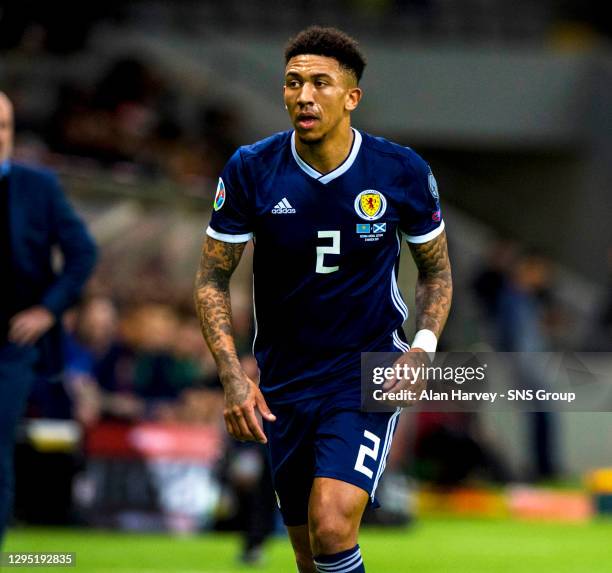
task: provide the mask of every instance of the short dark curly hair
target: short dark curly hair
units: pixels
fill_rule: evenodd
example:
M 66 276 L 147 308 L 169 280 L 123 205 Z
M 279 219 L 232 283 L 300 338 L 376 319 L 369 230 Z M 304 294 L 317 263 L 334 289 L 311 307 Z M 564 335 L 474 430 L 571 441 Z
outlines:
M 331 27 L 312 26 L 300 32 L 288 42 L 285 51 L 285 63 L 295 56 L 306 54 L 326 56 L 336 59 L 342 67 L 353 73 L 357 81 L 360 81 L 367 61 L 359 48 L 357 41 L 337 28 Z

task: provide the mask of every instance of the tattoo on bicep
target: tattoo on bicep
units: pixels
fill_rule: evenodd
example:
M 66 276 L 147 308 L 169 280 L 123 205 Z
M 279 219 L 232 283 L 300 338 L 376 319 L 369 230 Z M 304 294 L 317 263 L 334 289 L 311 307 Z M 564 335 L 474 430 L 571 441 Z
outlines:
M 223 288 L 229 288 L 229 280 L 232 274 L 239 262 L 245 247 L 247 243 L 229 243 L 206 237 L 203 245 L 198 272 L 196 279 L 196 289 L 209 283 L 212 282 Z
M 424 329 L 432 330 L 439 337 L 446 322 L 450 309 L 452 297 L 452 278 L 446 237 L 446 233 L 442 232 L 438 237 L 426 243 L 420 244 L 410 244 L 411 253 L 419 272 L 416 288 L 416 300 L 417 330 Z
M 220 370 L 237 367 L 237 358 L 232 329 L 232 318 L 229 287 L 231 276 L 238 264 L 245 247 L 246 243 L 227 243 L 206 237 L 202 250 L 199 268 L 196 277 L 194 297 L 197 311 L 204 337 L 211 350 Z

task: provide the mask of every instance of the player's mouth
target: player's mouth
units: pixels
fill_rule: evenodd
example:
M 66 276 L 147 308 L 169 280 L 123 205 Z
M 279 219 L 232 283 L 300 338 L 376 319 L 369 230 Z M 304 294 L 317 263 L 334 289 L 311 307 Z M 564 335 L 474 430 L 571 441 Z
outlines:
M 315 114 L 309 113 L 299 113 L 296 119 L 296 125 L 302 129 L 312 129 L 316 123 L 319 119 Z

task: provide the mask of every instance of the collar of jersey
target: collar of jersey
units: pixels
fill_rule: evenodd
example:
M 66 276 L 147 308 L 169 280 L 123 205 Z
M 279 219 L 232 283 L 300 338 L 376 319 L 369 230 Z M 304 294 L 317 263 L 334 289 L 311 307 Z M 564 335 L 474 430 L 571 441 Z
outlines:
M 362 137 L 359 131 L 352 128 L 354 135 L 353 142 L 350 153 L 343 162 L 336 168 L 327 174 L 323 174 L 319 172 L 303 160 L 298 154 L 295 143 L 295 130 L 292 134 L 291 139 L 291 150 L 294 158 L 299 167 L 307 174 L 321 183 L 326 184 L 345 173 L 353 164 L 359 152 L 362 140 Z

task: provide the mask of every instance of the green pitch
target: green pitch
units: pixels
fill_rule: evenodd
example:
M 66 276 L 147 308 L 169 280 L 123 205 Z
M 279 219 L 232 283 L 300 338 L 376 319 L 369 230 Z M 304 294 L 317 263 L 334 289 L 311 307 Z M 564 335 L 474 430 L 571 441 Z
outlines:
M 365 529 L 360 540 L 367 571 L 373 573 L 609 573 L 612 569 L 612 521 L 582 525 L 529 523 L 500 520 L 437 520 L 427 519 L 408 529 Z M 250 569 L 235 563 L 240 541 L 237 536 L 214 534 L 185 538 L 156 535 L 141 535 L 82 530 L 42 529 L 19 529 L 11 531 L 4 551 L 57 551 L 76 552 L 77 568 L 65 569 L 18 568 L 14 571 L 54 571 L 100 573 L 224 573 L 243 572 Z M 272 573 L 291 573 L 295 571 L 288 541 L 277 537 L 268 545 L 265 564 L 255 570 Z

